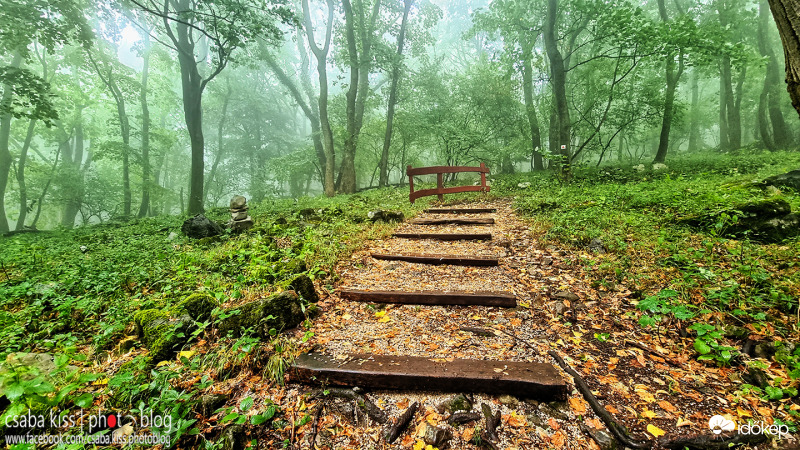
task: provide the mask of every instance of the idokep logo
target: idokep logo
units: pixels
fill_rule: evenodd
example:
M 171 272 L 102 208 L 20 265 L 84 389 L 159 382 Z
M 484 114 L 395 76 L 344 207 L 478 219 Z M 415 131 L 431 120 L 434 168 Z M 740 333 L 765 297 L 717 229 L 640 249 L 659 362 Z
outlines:
M 789 434 L 789 427 L 785 424 L 774 424 L 770 425 L 766 424 L 762 421 L 742 424 L 737 428 L 733 420 L 728 419 L 720 415 L 714 415 L 709 421 L 709 427 L 714 434 L 721 434 L 723 431 L 727 432 L 737 430 L 739 434 L 746 435 L 750 435 L 767 434 L 778 437 L 780 439 Z
M 720 415 L 714 415 L 709 421 L 709 427 L 714 434 L 720 434 L 724 431 L 732 431 L 736 429 L 735 423 L 731 420 L 727 419 Z

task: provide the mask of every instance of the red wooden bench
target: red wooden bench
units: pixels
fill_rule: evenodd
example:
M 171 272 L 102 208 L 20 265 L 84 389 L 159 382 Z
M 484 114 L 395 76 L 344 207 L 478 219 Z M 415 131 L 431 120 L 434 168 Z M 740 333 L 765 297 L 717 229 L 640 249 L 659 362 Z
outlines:
M 466 192 L 489 192 L 490 188 L 486 183 L 486 174 L 490 173 L 490 169 L 482 162 L 479 167 L 457 166 L 438 166 L 415 168 L 411 166 L 407 166 L 407 173 L 409 181 L 410 191 L 409 200 L 413 204 L 417 198 L 433 195 L 438 195 L 438 200 L 443 201 L 443 195 L 446 194 Z M 462 172 L 476 172 L 480 173 L 481 179 L 481 184 L 477 186 L 464 186 L 444 187 L 443 182 L 443 174 L 448 173 L 460 173 Z M 414 176 L 426 175 L 437 174 L 437 188 L 433 189 L 426 189 L 414 190 Z

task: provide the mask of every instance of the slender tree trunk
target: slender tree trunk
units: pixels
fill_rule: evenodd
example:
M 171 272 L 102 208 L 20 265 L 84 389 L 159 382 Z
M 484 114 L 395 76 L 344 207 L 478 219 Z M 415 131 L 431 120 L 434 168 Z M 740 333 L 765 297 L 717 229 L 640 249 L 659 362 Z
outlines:
M 688 149 L 691 152 L 696 151 L 700 145 L 699 96 L 699 77 L 697 69 L 692 69 L 691 86 L 691 112 L 689 136 Z
M 327 0 L 328 12 L 328 21 L 326 25 L 326 35 L 324 44 L 322 48 L 318 47 L 315 41 L 308 3 L 308 0 L 303 0 L 302 5 L 305 29 L 309 45 L 317 61 L 317 69 L 320 86 L 320 91 L 318 102 L 319 114 L 325 157 L 323 188 L 326 196 L 331 197 L 335 195 L 335 155 L 333 135 L 329 119 L 328 110 L 327 56 L 330 48 L 331 35 L 333 26 L 334 10 L 333 0 Z
M 545 48 L 550 62 L 551 76 L 551 85 L 553 90 L 554 104 L 554 117 L 556 121 L 556 136 L 551 135 L 551 140 L 555 139 L 556 143 L 559 147 L 559 167 L 560 175 L 566 179 L 570 179 L 570 122 L 566 91 L 566 72 L 563 58 L 558 48 L 557 38 L 555 29 L 558 7 L 558 0 L 548 0 L 544 31 Z
M 354 158 L 357 143 L 356 112 L 356 105 L 359 83 L 359 59 L 355 33 L 355 20 L 350 0 L 342 0 L 343 8 L 345 13 L 346 35 L 349 56 L 350 72 L 350 84 L 346 93 L 346 113 L 347 121 L 342 163 L 337 184 L 340 192 L 345 193 L 353 193 L 356 189 Z
M 30 226 L 31 229 L 36 229 L 36 225 L 38 222 L 41 212 L 44 200 L 51 185 L 56 175 L 57 170 L 59 162 L 59 158 L 61 154 L 61 147 L 59 146 L 55 156 L 53 164 L 51 168 L 50 176 L 44 186 L 38 198 L 36 212 Z
M 202 79 L 198 70 L 193 51 L 193 44 L 189 43 L 188 36 L 188 26 L 177 22 L 176 27 L 179 36 L 183 35 L 181 41 L 186 46 L 183 51 L 179 51 L 178 55 L 181 71 L 184 117 L 190 138 L 191 152 L 191 162 L 188 207 L 188 215 L 200 214 L 204 212 L 204 142 L 204 136 L 202 126 Z
M 311 136 L 317 158 L 321 169 L 320 180 L 324 185 L 324 177 L 326 162 L 325 150 L 322 138 L 322 132 L 320 122 L 318 100 L 313 99 L 313 95 L 309 94 L 309 102 L 307 103 L 300 91 L 291 78 L 287 75 L 274 58 L 274 57 L 265 51 L 265 60 L 280 82 L 286 87 L 301 109 L 310 123 L 312 132 Z M 306 66 L 304 60 L 301 77 L 304 77 L 306 84 L 308 75 Z M 302 42 L 298 42 L 298 48 L 304 48 Z M 310 85 L 307 93 L 307 95 L 310 91 Z M 304 59 L 308 55 L 303 55 Z
M 532 61 L 532 53 L 533 43 L 531 39 L 523 37 L 521 41 L 522 46 L 523 80 L 523 92 L 526 110 L 526 114 L 530 129 L 532 164 L 532 170 L 543 170 L 544 168 L 541 150 L 541 132 L 533 98 Z
M 224 129 L 227 118 L 227 112 L 230 100 L 233 90 L 230 84 L 230 79 L 226 77 L 227 90 L 224 99 L 220 118 L 217 129 L 217 135 L 218 139 L 217 150 L 209 175 L 204 188 L 204 198 L 207 200 L 209 189 L 213 182 L 216 175 L 217 169 L 224 153 Z
M 722 63 L 720 60 L 720 75 L 719 79 L 720 83 L 719 94 L 719 111 L 720 151 L 726 151 L 730 149 L 729 134 L 727 109 L 728 103 L 727 98 L 728 94 L 725 86 L 726 86 L 722 68 Z
M 0 110 L 4 111 L 0 116 L 0 233 L 6 233 L 10 231 L 6 215 L 5 204 L 5 194 L 12 163 L 12 157 L 10 153 L 9 146 L 12 117 L 10 113 L 13 97 L 13 86 L 6 84 L 3 87 L 3 94 L 0 98 Z M 19 68 L 22 61 L 21 52 L 15 51 L 10 66 L 14 68 Z
M 25 171 L 27 160 L 28 151 L 31 145 L 35 127 L 36 119 L 31 119 L 28 126 L 25 140 L 21 148 L 19 160 L 18 160 L 16 177 L 19 189 L 19 200 L 20 210 L 15 229 L 21 231 L 24 227 L 29 207 L 27 203 L 28 202 L 27 189 L 25 179 Z
M 385 188 L 388 184 L 389 175 L 388 170 L 388 159 L 393 129 L 393 122 L 397 97 L 397 90 L 402 62 L 403 50 L 408 16 L 414 0 L 404 0 L 404 9 L 397 44 L 397 49 L 396 60 L 393 67 L 391 85 L 388 102 L 387 113 L 387 122 L 384 140 L 379 167 L 380 167 L 379 186 Z
M 669 149 L 669 138 L 674 112 L 674 105 L 675 93 L 678 83 L 683 71 L 683 57 L 681 53 L 678 67 L 676 70 L 675 55 L 668 51 L 665 62 L 666 84 L 665 103 L 658 149 L 653 163 L 664 163 Z M 665 0 L 658 0 L 658 4 L 659 12 L 662 22 L 669 22 L 669 18 L 666 9 Z
M 74 128 L 74 144 L 70 145 L 70 140 L 64 132 L 63 134 L 66 138 L 62 140 L 61 145 L 62 160 L 67 176 L 67 184 L 65 189 L 68 193 L 64 207 L 61 225 L 69 230 L 74 227 L 76 217 L 82 205 L 85 192 L 84 178 L 85 166 L 83 166 L 84 152 L 84 134 L 81 113 L 84 106 L 79 106 L 77 117 Z
M 792 104 L 796 111 L 800 114 L 800 0 L 768 0 L 774 18 L 783 43 L 785 62 L 787 88 Z
M 150 153 L 150 114 L 148 104 L 147 95 L 149 74 L 150 44 L 149 34 L 145 31 L 143 39 L 144 48 L 143 63 L 141 78 L 141 84 L 140 99 L 142 114 L 141 137 L 142 169 L 142 197 L 137 216 L 140 218 L 147 216 L 150 211 L 151 174 Z

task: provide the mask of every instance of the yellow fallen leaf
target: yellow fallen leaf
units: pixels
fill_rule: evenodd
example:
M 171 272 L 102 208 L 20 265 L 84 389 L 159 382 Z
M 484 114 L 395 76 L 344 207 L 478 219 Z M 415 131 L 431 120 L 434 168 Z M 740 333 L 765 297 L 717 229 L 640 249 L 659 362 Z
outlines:
M 651 424 L 647 424 L 647 431 L 655 437 L 657 438 L 664 435 L 665 431 Z
M 381 317 L 378 321 L 378 322 L 383 323 L 391 322 L 393 320 L 389 317 Z
M 180 351 L 179 354 L 179 359 L 184 357 L 188 359 L 195 355 L 196 353 L 196 351 Z
M 381 318 L 385 316 L 386 312 L 385 310 L 377 312 L 376 311 L 375 315 L 377 318 Z
M 156 365 L 156 367 L 160 367 L 169 364 L 169 361 L 165 360 L 160 362 Z
M 752 417 L 752 414 L 748 411 L 745 410 L 740 407 L 737 407 L 737 413 L 739 417 Z
M 423 441 L 419 440 L 418 439 L 412 448 L 414 449 L 412 450 L 422 450 L 425 448 L 425 444 Z
M 91 384 L 96 386 L 101 385 L 107 385 L 109 381 L 109 378 L 101 378 L 103 379 L 99 379 L 91 383 Z
M 635 391 L 639 396 L 643 400 L 649 403 L 651 403 L 655 402 L 655 398 L 653 395 L 646 391 L 646 389 L 639 386 L 644 386 L 642 385 L 637 385 Z
M 530 303 L 526 302 L 518 302 L 518 305 L 526 308 L 530 308 Z
M 345 313 L 347 314 L 342 315 L 342 319 L 344 320 L 348 320 L 352 318 L 352 317 L 349 313 Z
M 647 418 L 650 419 L 657 417 L 657 414 L 654 412 L 646 408 L 642 411 L 642 416 Z
M 676 424 L 676 427 L 689 426 L 694 425 L 694 423 L 688 420 L 682 419 L 684 418 L 679 418 Z

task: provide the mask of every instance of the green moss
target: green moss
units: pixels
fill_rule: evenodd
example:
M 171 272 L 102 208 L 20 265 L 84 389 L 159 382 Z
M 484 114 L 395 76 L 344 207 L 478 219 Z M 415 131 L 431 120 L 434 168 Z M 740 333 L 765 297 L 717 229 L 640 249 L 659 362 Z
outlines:
M 196 293 L 190 295 L 183 300 L 179 302 L 173 310 L 173 316 L 180 316 L 187 313 L 193 320 L 202 321 L 209 318 L 213 310 L 218 304 L 217 299 L 206 293 Z
M 170 315 L 165 311 L 154 309 L 137 312 L 134 317 L 138 332 L 154 361 L 160 361 L 168 358 L 174 348 L 185 340 L 185 336 L 188 329 L 189 323 L 184 320 L 170 321 Z
M 221 335 L 226 335 L 230 330 L 235 335 L 240 335 L 244 329 L 252 328 L 260 337 L 268 337 L 270 329 L 282 330 L 296 326 L 305 319 L 299 298 L 294 291 L 285 291 L 265 299 L 248 303 L 229 310 L 238 309 L 240 314 L 232 315 L 221 321 L 218 326 Z

